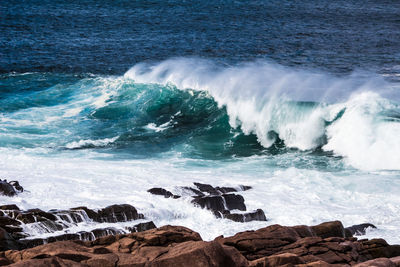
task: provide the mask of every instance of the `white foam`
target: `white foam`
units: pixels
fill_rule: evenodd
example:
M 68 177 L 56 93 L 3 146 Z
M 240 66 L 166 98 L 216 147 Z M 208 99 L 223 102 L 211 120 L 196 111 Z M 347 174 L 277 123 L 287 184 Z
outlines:
M 396 107 L 386 100 L 373 93 L 361 93 L 353 96 L 345 105 L 346 111 L 340 120 L 337 120 L 334 124 L 327 128 L 328 142 L 324 147 L 325 150 L 333 150 L 337 154 L 345 156 L 350 164 L 358 168 L 369 170 L 383 169 L 396 170 L 400 170 L 400 123 L 395 121 L 385 120 L 384 112 L 391 108 L 395 109 Z
M 77 143 L 76 141 L 66 144 L 66 148 L 71 149 L 86 147 L 91 145 L 97 147 L 105 146 L 117 140 L 119 136 L 115 136 L 117 137 L 101 139 L 93 140 L 88 139 L 86 140 L 79 140 Z
M 345 157 L 352 166 L 363 169 L 400 169 L 400 143 L 398 139 L 400 122 L 378 122 L 379 113 L 390 109 L 399 110 L 399 106 L 389 101 L 380 101 L 385 96 L 394 101 L 400 100 L 400 90 L 376 75 L 371 78 L 359 77 L 355 74 L 344 78 L 338 78 L 326 74 L 288 68 L 271 63 L 260 61 L 233 67 L 222 67 L 205 60 L 180 58 L 168 60 L 155 65 L 137 64 L 123 76 L 138 83 L 148 83 L 173 84 L 182 89 L 206 90 L 216 100 L 220 107 L 226 107 L 231 127 L 239 127 L 246 134 L 255 133 L 263 147 L 270 147 L 275 141 L 268 132 L 275 131 L 284 142 L 286 146 L 303 150 L 313 149 L 322 145 L 327 130 L 330 143 L 323 147 Z M 354 111 L 364 104 L 364 109 L 372 109 L 379 102 L 379 111 L 354 115 Z M 326 130 L 325 122 L 333 120 L 342 108 L 346 108 L 345 115 Z M 365 102 L 365 95 L 373 95 L 370 101 Z M 323 104 L 318 106 L 313 105 L 309 101 L 315 101 Z M 308 101 L 307 104 L 296 101 Z
M 295 160 L 297 156 L 284 155 L 275 157 L 254 157 L 228 162 L 194 160 L 192 165 L 190 160 L 181 158 L 169 158 L 121 161 L 107 161 L 85 158 L 74 154 L 46 157 L 33 156 L 21 150 L 0 149 L 0 177 L 19 181 L 27 191 L 13 198 L 0 196 L 0 203 L 14 203 L 22 208 L 63 209 L 85 205 L 91 208 L 100 208 L 112 204 L 128 203 L 136 207 L 158 226 L 169 224 L 186 226 L 200 233 L 205 240 L 210 240 L 219 235 L 231 235 L 239 231 L 259 228 L 276 223 L 287 225 L 306 224 L 310 225 L 332 220 L 341 220 L 345 226 L 367 222 L 375 224 L 379 229 L 368 232 L 368 238 L 381 237 L 392 243 L 400 243 L 400 198 L 400 182 L 397 172 L 387 172 L 367 173 L 343 171 L 336 173 L 294 168 L 283 169 L 271 168 L 279 163 L 275 160 Z M 215 218 L 211 212 L 194 207 L 190 202 L 190 196 L 175 200 L 153 195 L 146 192 L 151 187 L 163 187 L 175 193 L 180 193 L 176 186 L 192 186 L 192 182 L 210 183 L 215 186 L 236 186 L 241 184 L 253 186 L 251 190 L 241 192 L 248 210 L 260 208 L 264 210 L 269 222 L 236 223 L 228 220 Z

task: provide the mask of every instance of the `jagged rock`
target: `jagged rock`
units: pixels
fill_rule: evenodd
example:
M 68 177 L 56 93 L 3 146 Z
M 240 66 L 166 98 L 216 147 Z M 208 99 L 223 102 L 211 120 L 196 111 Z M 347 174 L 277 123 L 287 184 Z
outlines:
M 345 232 L 346 236 L 350 237 L 354 235 L 365 235 L 367 227 L 368 228 L 372 228 L 376 229 L 377 227 L 374 225 L 369 223 L 365 223 L 363 224 L 355 225 L 348 227 L 345 228 Z
M 227 214 L 223 215 L 224 218 L 229 219 L 233 221 L 240 222 L 259 221 L 267 221 L 266 217 L 263 211 L 264 210 L 258 209 L 256 211 L 252 212 L 245 213 L 239 214 Z
M 166 198 L 172 198 L 176 199 L 181 197 L 180 196 L 172 194 L 171 192 L 165 189 L 161 188 L 152 188 L 147 191 L 150 193 L 156 195 L 161 195 L 165 197 Z
M 9 196 L 14 196 L 18 193 L 17 192 L 11 184 L 6 181 L 8 180 L 0 180 L 0 195 Z
M 234 194 L 226 194 L 222 195 L 213 195 L 201 197 L 195 197 L 191 202 L 198 205 L 202 208 L 206 208 L 213 211 L 213 212 L 217 212 L 226 213 L 226 210 L 230 210 L 235 209 L 246 211 L 246 207 L 244 203 L 244 199 L 242 196 Z

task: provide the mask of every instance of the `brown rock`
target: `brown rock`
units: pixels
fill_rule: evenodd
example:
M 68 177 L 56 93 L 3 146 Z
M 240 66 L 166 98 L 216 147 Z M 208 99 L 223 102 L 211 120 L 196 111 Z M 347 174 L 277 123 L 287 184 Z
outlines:
M 250 266 L 253 267 L 262 267 L 277 266 L 288 265 L 292 266 L 296 264 L 304 264 L 305 262 L 295 254 L 289 253 L 284 253 L 282 254 L 274 255 L 266 257 L 256 260 L 250 262 Z
M 331 222 L 328 222 L 322 223 L 318 225 L 310 227 L 315 234 L 323 238 L 334 237 L 345 237 L 345 233 L 343 225 L 340 221 L 335 221 Z
M 32 259 L 21 262 L 14 264 L 8 265 L 11 267 L 41 267 L 45 266 L 52 267 L 85 267 L 89 265 L 78 263 L 73 261 L 62 259 L 58 257 L 48 257 L 50 258 L 36 259 Z
M 242 256 L 241 256 L 237 250 L 231 250 L 233 249 L 226 250 L 219 243 L 214 241 L 210 242 L 198 241 L 199 242 L 189 241 L 184 243 L 173 245 L 168 252 L 155 259 L 149 266 L 171 267 L 186 266 L 189 264 L 194 267 L 196 266 L 200 267 L 209 266 L 233 266 L 231 267 L 240 266 L 248 266 L 247 260 Z
M 371 260 L 355 265 L 357 267 L 368 267 L 366 266 L 373 267 L 396 267 L 396 265 L 394 262 L 387 258 L 379 258 Z

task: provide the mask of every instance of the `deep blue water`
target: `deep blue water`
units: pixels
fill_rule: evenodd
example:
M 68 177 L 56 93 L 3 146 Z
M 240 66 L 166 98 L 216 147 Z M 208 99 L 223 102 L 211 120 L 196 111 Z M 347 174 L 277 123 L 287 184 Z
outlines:
M 235 1 L 63 1 L 56 0 L 24 1 L 3 0 L 0 4 L 0 72 L 49 72 L 122 74 L 137 63 L 145 61 L 158 61 L 178 56 L 192 56 L 208 58 L 227 64 L 260 59 L 270 59 L 284 65 L 307 67 L 321 69 L 336 73 L 348 73 L 356 69 L 365 69 L 377 72 L 391 72 L 392 68 L 400 64 L 400 2 L 396 0 L 361 0 L 313 1 L 309 0 Z

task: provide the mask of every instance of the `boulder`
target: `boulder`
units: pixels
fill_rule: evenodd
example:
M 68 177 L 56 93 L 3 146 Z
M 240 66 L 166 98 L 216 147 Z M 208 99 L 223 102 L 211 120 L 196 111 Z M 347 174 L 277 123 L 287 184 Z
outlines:
M 345 237 L 345 231 L 343 225 L 340 221 L 334 221 L 330 222 L 326 222 L 315 226 L 311 226 L 312 231 L 318 236 L 322 238 L 335 237 Z

